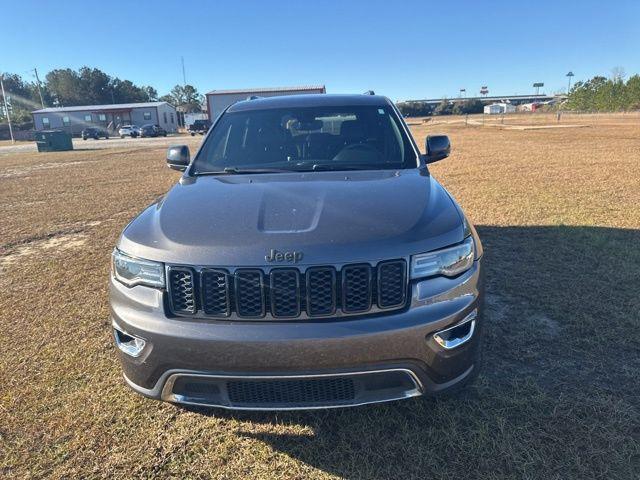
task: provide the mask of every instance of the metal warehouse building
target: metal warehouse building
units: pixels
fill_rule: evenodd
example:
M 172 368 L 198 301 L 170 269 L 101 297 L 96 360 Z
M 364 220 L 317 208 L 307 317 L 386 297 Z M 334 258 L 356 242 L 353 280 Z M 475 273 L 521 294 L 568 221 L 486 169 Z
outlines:
M 488 105 L 484 106 L 484 114 L 497 114 L 512 113 L 516 111 L 516 106 L 512 105 L 508 103 L 495 103 Z
M 324 85 L 309 86 L 280 87 L 270 88 L 241 89 L 229 90 L 214 90 L 206 94 L 207 100 L 207 109 L 209 118 L 212 122 L 230 105 L 238 101 L 245 100 L 251 96 L 267 97 L 300 94 L 325 94 L 326 90 Z
M 78 106 L 40 109 L 32 112 L 35 130 L 57 129 L 66 131 L 77 136 L 86 126 L 98 126 L 113 132 L 123 125 L 131 124 L 139 126 L 150 124 L 157 124 L 169 132 L 176 132 L 178 123 L 175 107 L 165 102 L 150 102 L 142 103 Z

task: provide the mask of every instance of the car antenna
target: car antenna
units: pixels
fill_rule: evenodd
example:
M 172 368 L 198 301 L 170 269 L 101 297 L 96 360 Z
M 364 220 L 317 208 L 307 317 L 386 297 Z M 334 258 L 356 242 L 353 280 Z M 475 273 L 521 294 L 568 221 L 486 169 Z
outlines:
M 375 92 L 372 90 L 368 90 L 362 94 L 366 95 L 375 95 Z

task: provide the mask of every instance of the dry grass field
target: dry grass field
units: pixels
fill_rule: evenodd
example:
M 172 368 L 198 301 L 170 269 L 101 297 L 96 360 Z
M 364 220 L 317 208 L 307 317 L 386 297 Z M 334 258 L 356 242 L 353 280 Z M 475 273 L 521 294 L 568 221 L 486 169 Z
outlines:
M 640 471 L 640 121 L 593 122 L 587 117 L 582 128 L 523 130 L 410 122 L 421 146 L 427 133 L 449 133 L 454 149 L 451 157 L 430 169 L 461 204 L 477 227 L 484 244 L 489 279 L 484 371 L 472 387 L 454 398 L 412 400 L 376 406 L 309 413 L 234 413 L 217 410 L 192 410 L 141 398 L 125 387 L 112 343 L 106 294 L 110 252 L 121 230 L 137 212 L 171 187 L 180 174 L 164 167 L 164 148 L 153 146 L 38 154 L 0 154 L 0 478 L 130 478 L 134 477 L 302 479 L 311 478 L 385 479 L 400 478 L 567 479 L 639 479 Z M 201 139 L 186 139 L 194 145 Z

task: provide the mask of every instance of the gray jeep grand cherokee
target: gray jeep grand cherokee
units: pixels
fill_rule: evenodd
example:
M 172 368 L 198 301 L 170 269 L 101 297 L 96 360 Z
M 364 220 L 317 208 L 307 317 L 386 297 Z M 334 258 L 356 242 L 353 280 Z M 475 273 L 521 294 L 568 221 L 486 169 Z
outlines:
M 170 147 L 166 158 L 170 167 L 184 172 L 177 185 L 127 225 L 113 253 L 110 298 L 113 332 L 127 384 L 145 396 L 171 402 L 239 409 L 301 409 L 362 405 L 442 392 L 467 383 L 478 369 L 483 291 L 482 246 L 473 226 L 447 191 L 430 175 L 427 164 L 448 157 L 450 146 L 447 136 L 431 136 L 426 139 L 426 154 L 421 155 L 396 107 L 387 98 L 373 95 L 300 95 L 253 99 L 233 104 L 218 118 L 193 160 L 186 146 Z

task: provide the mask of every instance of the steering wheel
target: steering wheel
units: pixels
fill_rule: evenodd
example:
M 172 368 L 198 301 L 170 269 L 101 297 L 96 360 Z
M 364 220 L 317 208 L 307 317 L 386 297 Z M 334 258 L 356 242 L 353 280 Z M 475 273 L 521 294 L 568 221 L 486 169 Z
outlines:
M 340 156 L 341 157 L 351 152 L 357 152 L 357 151 L 373 153 L 379 157 L 380 153 L 378 149 L 371 145 L 366 143 L 354 143 L 356 144 L 351 144 L 343 148 L 333 159 L 334 161 L 341 160 Z
M 354 143 L 356 144 L 351 144 L 343 148 L 340 153 L 353 150 L 366 150 L 372 152 L 379 153 L 377 149 L 373 146 L 369 144 L 365 143 Z

